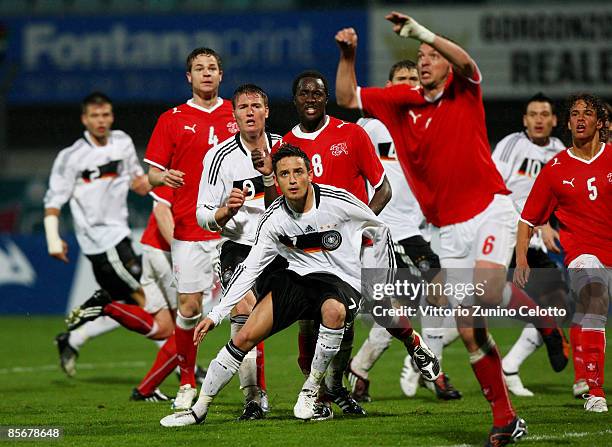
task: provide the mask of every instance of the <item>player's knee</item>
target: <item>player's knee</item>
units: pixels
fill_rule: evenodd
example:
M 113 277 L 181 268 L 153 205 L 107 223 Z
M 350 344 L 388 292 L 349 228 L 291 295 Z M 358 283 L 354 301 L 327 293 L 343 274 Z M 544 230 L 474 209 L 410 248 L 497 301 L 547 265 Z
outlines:
M 249 351 L 257 344 L 258 340 L 255 340 L 254 333 L 247 327 L 243 327 L 238 333 L 233 336 L 232 340 L 235 346 L 241 350 L 245 352 Z
M 339 301 L 335 299 L 327 299 L 324 303 L 321 309 L 322 315 L 322 321 L 325 326 L 331 328 L 339 328 L 343 326 L 345 321 L 346 315 L 346 310 L 344 304 Z
M 201 312 L 201 307 L 202 293 L 180 293 L 179 296 L 179 300 L 178 307 L 181 314 L 185 317 L 193 317 Z
M 490 277 L 481 280 L 477 279 L 475 280 L 475 284 L 480 284 L 484 286 L 480 288 L 481 293 L 477 294 L 477 298 L 483 305 L 492 306 L 498 305 L 502 302 L 503 292 L 506 282 L 505 276 L 499 276 L 497 277 Z

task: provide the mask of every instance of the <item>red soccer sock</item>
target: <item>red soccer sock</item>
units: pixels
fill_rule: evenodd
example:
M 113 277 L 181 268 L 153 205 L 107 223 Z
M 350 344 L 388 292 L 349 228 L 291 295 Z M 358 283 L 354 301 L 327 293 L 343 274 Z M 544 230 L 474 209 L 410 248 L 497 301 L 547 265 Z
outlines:
M 582 327 L 580 324 L 572 323 L 569 333 L 570 337 L 570 343 L 572 351 L 572 355 L 574 368 L 574 383 L 575 383 L 581 380 L 585 380 L 584 363 L 583 357 L 582 340 Z
M 413 329 L 409 320 L 405 317 L 401 317 L 396 327 L 387 328 L 387 332 L 397 339 L 403 343 L 408 347 L 415 348 L 419 343 L 419 338 Z M 411 336 L 414 334 L 414 337 Z
M 605 337 L 605 330 L 595 329 L 582 329 L 582 342 L 584 366 L 584 372 L 587 383 L 589 386 L 589 394 L 600 397 L 606 397 L 603 389 L 604 379 L 605 351 L 606 340 Z
M 197 348 L 194 344 L 193 339 L 195 328 L 185 329 L 176 326 L 175 330 L 176 346 L 181 377 L 180 386 L 190 384 L 194 388 L 196 388 L 195 372 L 195 368 L 197 352 Z
M 138 391 L 143 395 L 150 395 L 177 366 L 178 362 L 178 358 L 176 350 L 176 346 L 175 335 L 170 336 L 158 352 L 153 365 L 141 382 L 138 387 Z
M 316 342 L 317 338 L 316 334 L 310 333 L 298 333 L 298 345 L 299 351 L 298 360 L 298 364 L 303 374 L 306 376 L 310 373 L 311 365 L 312 361 L 314 357 L 314 353 L 316 346 Z
M 268 388 L 266 387 L 265 374 L 265 367 L 264 362 L 265 364 L 264 342 L 262 341 L 257 345 L 256 349 L 257 355 L 256 359 L 257 373 L 257 382 L 260 389 L 264 391 Z
M 153 335 L 155 328 L 155 321 L 153 316 L 137 305 L 133 305 L 116 302 L 115 301 L 105 305 L 103 312 L 104 314 L 109 316 L 126 328 L 144 335 L 149 336 Z
M 500 355 L 491 337 L 489 339 L 485 345 L 481 347 L 478 353 L 471 353 L 471 358 L 472 368 L 481 387 L 483 394 L 491 406 L 493 417 L 493 426 L 500 427 L 507 425 L 515 418 L 516 414 L 512 406 L 503 378 Z
M 540 331 L 542 335 L 550 335 L 557 326 L 557 324 L 554 318 L 549 316 L 544 317 L 542 316 L 523 316 L 519 315 L 519 310 L 521 307 L 530 309 L 531 310 L 537 310 L 539 307 L 529 295 L 523 290 L 519 288 L 512 283 L 509 283 L 511 288 L 511 297 L 506 308 L 517 310 L 517 319 L 531 323 Z

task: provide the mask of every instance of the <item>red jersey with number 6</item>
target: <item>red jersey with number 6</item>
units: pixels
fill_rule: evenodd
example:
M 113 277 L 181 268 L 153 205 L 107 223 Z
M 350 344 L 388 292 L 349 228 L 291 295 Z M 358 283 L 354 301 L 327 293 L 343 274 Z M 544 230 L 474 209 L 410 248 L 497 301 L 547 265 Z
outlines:
M 276 152 L 282 143 L 289 143 L 302 149 L 310 158 L 314 175 L 314 182 L 342 188 L 350 192 L 363 202 L 368 204 L 367 181 L 373 188 L 377 188 L 383 181 L 385 172 L 368 135 L 361 127 L 353 123 L 346 122 L 330 116 L 326 116 L 324 126 L 316 132 L 308 133 L 301 131 L 299 125 L 295 127 L 282 138 L 272 149 L 272 153 Z
M 204 230 L 196 223 L 196 205 L 203 165 L 202 161 L 206 153 L 213 145 L 225 140 L 239 130 L 235 121 L 231 102 L 218 98 L 217 104 L 207 110 L 190 100 L 186 103 L 168 110 L 160 116 L 147 147 L 144 162 L 163 170 L 173 169 L 185 172 L 184 185 L 176 190 L 174 195 L 173 212 L 175 223 L 174 239 L 185 241 L 200 241 L 220 238 L 218 233 Z
M 600 150 L 590 161 L 576 157 L 569 149 L 560 153 L 546 164 L 534 184 L 521 215 L 521 220 L 533 227 L 545 224 L 553 211 L 560 223 L 560 241 L 566 253 L 565 261 L 566 265 L 582 254 L 590 254 L 596 256 L 605 266 L 612 266 L 612 144 L 602 144 Z

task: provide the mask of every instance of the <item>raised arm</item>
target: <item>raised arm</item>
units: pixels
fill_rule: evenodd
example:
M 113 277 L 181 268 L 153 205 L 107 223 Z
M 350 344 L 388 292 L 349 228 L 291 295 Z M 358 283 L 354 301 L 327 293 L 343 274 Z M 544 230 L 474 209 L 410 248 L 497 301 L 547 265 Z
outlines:
M 353 109 L 359 108 L 355 67 L 356 53 L 358 38 L 356 31 L 352 28 L 344 28 L 337 32 L 335 39 L 340 51 L 340 55 L 336 77 L 336 100 L 339 105 L 346 108 Z
M 431 46 L 436 50 L 453 65 L 455 72 L 467 78 L 473 79 L 477 71 L 476 65 L 468 53 L 458 45 L 447 39 L 434 33 L 425 27 L 421 25 L 411 17 L 401 13 L 394 11 L 384 17 L 392 23 L 393 31 L 403 38 L 412 38 L 418 40 Z

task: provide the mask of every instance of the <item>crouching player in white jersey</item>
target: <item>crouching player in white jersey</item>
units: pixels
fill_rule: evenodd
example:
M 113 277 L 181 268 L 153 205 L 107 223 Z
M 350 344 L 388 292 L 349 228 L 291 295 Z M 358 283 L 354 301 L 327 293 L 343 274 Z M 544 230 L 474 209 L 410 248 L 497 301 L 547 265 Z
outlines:
M 273 135 L 264 130 L 269 111 L 267 94 L 260 88 L 252 84 L 244 84 L 235 90 L 232 100 L 234 114 L 239 130 L 237 134 L 210 149 L 204 158 L 196 212 L 198 223 L 202 228 L 211 231 L 220 231 L 223 237 L 220 253 L 221 272 L 220 276 L 223 287 L 226 288 L 235 270 L 247 257 L 255 240 L 256 229 L 259 218 L 265 211 L 264 198 L 264 182 L 273 182 L 273 178 L 265 179 L 253 166 L 251 160 L 251 151 L 265 149 L 268 153 L 275 143 L 280 140 L 280 135 Z M 239 420 L 262 419 L 267 408 L 267 397 L 259 387 L 256 361 L 257 349 L 253 348 L 245 357 L 239 372 L 241 388 L 245 396 L 245 408 Z M 232 337 L 236 335 L 244 325 L 256 302 L 255 292 L 250 290 L 245 293 L 244 297 L 233 309 L 230 317 Z M 268 268 L 285 267 L 285 262 L 280 258 Z
M 553 129 L 557 124 L 557 119 L 551 99 L 539 92 L 527 101 L 523 118 L 524 131 L 512 133 L 504 138 L 496 145 L 492 158 L 507 187 L 511 192 L 510 196 L 519 214 L 521 212 L 536 178 L 544 165 L 565 147 L 558 138 L 551 136 Z M 567 302 L 566 288 L 562 272 L 548 255 L 546 251 L 561 252 L 557 245 L 558 233 L 548 223 L 539 228 L 530 241 L 528 256 L 529 264 L 537 269 L 532 276 L 532 281 L 525 291 L 541 306 L 565 307 Z M 549 352 L 552 367 L 557 373 L 567 365 L 567 352 L 569 347 L 561 329 L 554 326 L 554 322 L 550 320 L 551 326 L 537 328 L 531 323 L 527 324 L 519 338 L 502 361 L 504 379 L 509 390 L 514 394 L 520 396 L 533 396 L 532 392 L 524 386 L 519 375 L 519 367 L 536 349 L 545 343 L 541 332 L 550 333 L 555 330 L 562 339 L 565 350 L 558 352 Z M 513 256 L 509 269 L 509 280 L 516 262 Z M 513 288 L 512 284 L 507 284 L 506 288 Z
M 368 134 L 381 161 L 394 194 L 378 217 L 389 227 L 394 243 L 395 258 L 398 268 L 408 268 L 413 265 L 417 267 L 425 279 L 431 282 L 440 268 L 440 260 L 423 237 L 420 227 L 425 219 L 408 183 L 395 154 L 395 146 L 387 128 L 379 120 L 372 118 L 360 118 L 357 122 Z M 351 395 L 358 401 L 370 401 L 368 375 L 370 370 L 390 345 L 393 338 L 390 332 L 375 322 L 366 340 L 348 366 L 346 375 L 351 387 Z M 390 70 L 387 86 L 405 84 L 413 87 L 420 85 L 415 63 L 409 60 L 403 60 L 394 64 Z M 419 383 L 420 374 L 409 353 L 405 358 L 400 380 L 402 390 L 408 397 L 415 396 Z M 462 395 L 451 384 L 448 377 L 443 372 L 435 382 L 421 381 L 423 385 L 432 390 L 438 398 L 445 400 L 459 399 Z M 458 332 L 454 324 L 450 327 L 440 328 L 423 328 L 422 333 L 427 345 L 435 338 L 440 338 L 446 345 L 458 338 Z M 341 30 L 335 37 L 339 40 L 343 40 L 345 32 Z M 440 363 L 442 350 L 436 354 Z
M 277 182 L 283 195 L 275 200 L 259 221 L 253 246 L 246 260 L 236 269 L 225 290 L 223 299 L 196 328 L 195 342 L 199 343 L 209 330 L 213 329 L 256 283 L 262 272 L 280 254 L 288 260 L 289 269 L 268 274 L 262 285 L 260 299 L 244 326 L 228 343 L 211 363 L 198 400 L 189 411 L 170 415 L 160 421 L 166 427 L 189 425 L 203 422 L 211 402 L 238 370 L 246 354 L 262 340 L 301 319 L 312 319 L 320 322 L 319 335 L 309 376 L 303 386 L 294 409 L 294 415 L 301 419 L 312 419 L 315 414 L 316 399 L 320 385 L 329 364 L 338 351 L 343 337 L 345 323 L 353 321 L 361 300 L 361 265 L 362 235 L 372 238 L 381 267 L 393 265 L 392 245 L 388 230 L 369 208 L 345 190 L 323 185 L 312 184 L 313 174 L 310 161 L 304 152 L 295 146 L 285 145 L 273 155 L 273 166 Z
M 572 147 L 560 153 L 549 161 L 537 178 L 524 206 L 518 226 L 514 280 L 518 286 L 524 287 L 530 275 L 530 270 L 527 253 L 534 226 L 545 224 L 554 212 L 560 223 L 560 240 L 566 254 L 564 261 L 569 270 L 571 285 L 584 311 L 580 324 L 581 354 L 589 394 L 585 394 L 585 410 L 591 412 L 608 412 L 607 404 L 603 387 L 606 343 L 605 333 L 612 282 L 612 231 L 610 225 L 612 217 L 612 144 L 607 143 L 607 113 L 603 103 L 599 98 L 589 94 L 570 96 L 568 103 L 568 126 L 572 135 Z

